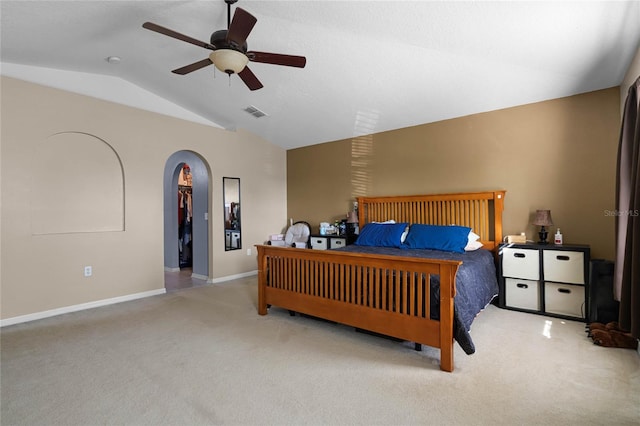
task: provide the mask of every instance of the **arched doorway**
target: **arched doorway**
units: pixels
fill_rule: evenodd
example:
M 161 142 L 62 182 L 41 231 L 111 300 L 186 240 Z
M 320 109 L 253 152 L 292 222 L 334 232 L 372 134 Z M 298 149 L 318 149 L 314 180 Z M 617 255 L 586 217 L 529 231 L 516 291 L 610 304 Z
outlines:
M 211 178 L 209 166 L 201 156 L 191 151 L 178 151 L 170 156 L 166 162 L 163 176 L 164 206 L 164 251 L 165 287 L 169 290 L 206 284 L 209 277 L 209 264 L 210 240 L 209 219 L 210 203 L 209 190 Z M 182 217 L 179 211 L 182 200 L 178 197 L 184 194 L 185 188 L 179 186 L 178 178 L 184 174 L 184 165 L 188 165 L 191 178 L 190 199 L 190 214 L 189 257 L 188 267 L 184 262 L 181 266 L 181 244 L 185 242 L 179 232 Z

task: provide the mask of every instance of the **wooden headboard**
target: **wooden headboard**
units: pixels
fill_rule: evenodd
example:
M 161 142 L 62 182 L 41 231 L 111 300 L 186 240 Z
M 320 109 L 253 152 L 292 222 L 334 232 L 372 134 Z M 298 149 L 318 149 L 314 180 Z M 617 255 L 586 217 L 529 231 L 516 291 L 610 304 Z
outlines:
M 399 222 L 440 225 L 449 225 L 453 224 L 470 227 L 480 237 L 485 249 L 494 250 L 502 240 L 502 215 L 504 204 L 505 190 L 494 191 L 466 193 L 423 195 L 403 196 L 368 197 L 357 197 L 359 228 L 370 222 L 381 222 L 392 219 Z

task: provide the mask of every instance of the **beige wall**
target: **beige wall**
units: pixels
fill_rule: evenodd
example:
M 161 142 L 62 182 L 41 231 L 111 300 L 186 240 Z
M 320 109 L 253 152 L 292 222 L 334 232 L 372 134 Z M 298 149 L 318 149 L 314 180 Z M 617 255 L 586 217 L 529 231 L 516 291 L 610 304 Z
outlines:
M 612 259 L 614 250 L 614 217 L 606 215 L 606 211 L 615 209 L 615 170 L 620 117 L 619 100 L 619 86 L 590 93 L 355 138 L 287 151 L 288 215 L 296 220 L 308 220 L 314 228 L 321 222 L 343 218 L 357 195 L 394 195 L 463 192 L 502 189 L 506 190 L 504 221 L 505 234 L 525 232 L 530 239 L 537 237 L 537 229 L 529 223 L 536 209 L 551 209 L 555 227 L 561 227 L 566 243 L 580 243 L 592 245 L 592 257 Z
M 209 166 L 211 195 L 209 213 L 211 240 L 209 270 L 211 280 L 256 271 L 255 249 L 249 257 L 245 250 L 263 242 L 269 234 L 286 226 L 286 154 L 284 150 L 248 132 L 230 132 L 2 76 L 1 179 L 1 315 L 3 319 L 164 288 L 163 229 L 163 172 L 167 158 L 179 150 L 190 150 L 199 154 Z M 35 233 L 31 216 L 36 217 L 42 198 L 34 199 L 34 194 L 42 193 L 42 188 L 33 184 L 42 179 L 41 170 L 47 156 L 39 155 L 44 143 L 60 132 L 85 133 L 101 140 L 113 148 L 122 165 L 124 180 L 124 230 L 100 229 L 99 225 L 83 224 L 82 230 L 90 232 Z M 224 252 L 222 176 L 241 177 L 243 250 Z M 100 167 L 85 168 L 87 150 L 72 151 L 63 168 L 47 166 L 52 182 L 68 182 L 68 197 L 82 195 L 83 176 Z M 101 179 L 88 179 L 98 194 L 111 189 L 114 185 L 100 185 Z M 93 276 L 85 278 L 82 271 L 85 265 L 93 266 Z M 48 217 L 45 223 L 48 230 L 56 223 L 56 217 Z

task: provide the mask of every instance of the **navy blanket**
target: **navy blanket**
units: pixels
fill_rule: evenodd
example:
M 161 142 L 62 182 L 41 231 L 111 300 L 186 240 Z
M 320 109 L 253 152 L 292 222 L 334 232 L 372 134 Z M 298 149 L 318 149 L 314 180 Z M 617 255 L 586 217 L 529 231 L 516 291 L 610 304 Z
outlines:
M 474 319 L 498 294 L 498 286 L 497 277 L 493 254 L 489 250 L 480 249 L 475 251 L 462 253 L 446 252 L 434 250 L 406 249 L 350 245 L 335 251 L 342 251 L 362 253 L 377 254 L 444 260 L 458 260 L 463 261 L 458 270 L 456 277 L 456 295 L 454 301 L 454 338 L 467 354 L 475 353 L 475 347 L 469 333 Z M 439 319 L 439 277 L 432 277 L 431 319 Z

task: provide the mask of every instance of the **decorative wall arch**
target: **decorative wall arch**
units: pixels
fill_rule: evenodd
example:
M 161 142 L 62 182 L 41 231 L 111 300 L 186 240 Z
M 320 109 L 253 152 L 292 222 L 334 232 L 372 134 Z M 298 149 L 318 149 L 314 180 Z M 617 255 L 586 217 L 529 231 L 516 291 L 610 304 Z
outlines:
M 30 210 L 32 234 L 37 235 L 89 232 L 104 232 L 125 231 L 124 198 L 124 173 L 121 160 L 112 146 L 97 136 L 80 132 L 62 132 L 50 136 L 38 144 L 34 152 L 32 178 L 30 189 Z

